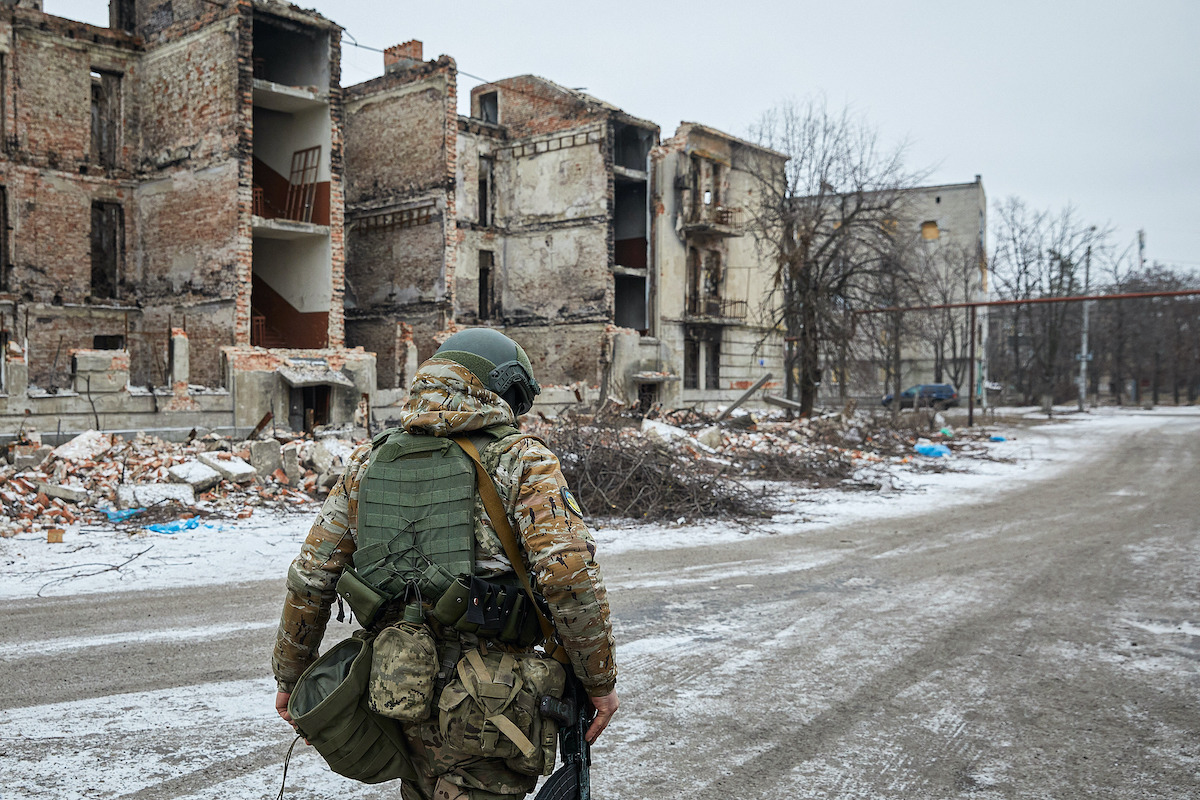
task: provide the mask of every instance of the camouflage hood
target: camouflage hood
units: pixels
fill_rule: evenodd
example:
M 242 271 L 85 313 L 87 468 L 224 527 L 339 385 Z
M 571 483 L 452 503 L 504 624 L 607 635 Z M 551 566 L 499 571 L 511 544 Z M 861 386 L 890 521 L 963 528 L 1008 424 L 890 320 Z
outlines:
M 485 387 L 468 368 L 448 359 L 431 358 L 420 366 L 411 385 L 409 396 L 400 414 L 401 425 L 411 433 L 452 436 L 501 424 L 517 425 L 513 412 L 506 402 L 498 395 Z

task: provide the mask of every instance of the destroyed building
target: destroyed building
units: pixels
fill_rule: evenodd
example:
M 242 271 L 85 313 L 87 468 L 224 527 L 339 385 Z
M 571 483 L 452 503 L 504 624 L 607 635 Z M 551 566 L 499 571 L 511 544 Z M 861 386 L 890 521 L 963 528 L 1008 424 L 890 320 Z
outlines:
M 373 354 L 345 347 L 343 316 L 343 178 L 339 27 L 320 16 L 274 0 L 238 0 L 234 2 L 113 0 L 108 28 L 45 15 L 38 0 L 0 6 L 0 344 L 2 351 L 0 430 L 9 435 L 29 424 L 46 431 L 188 429 L 196 426 L 250 428 L 268 411 L 295 429 L 350 420 L 375 383 Z
M 907 289 L 893 299 L 885 294 L 879 300 L 886 305 L 931 306 L 987 301 L 988 263 L 986 236 L 986 194 L 979 174 L 971 182 L 917 187 L 905 191 L 894 226 L 899 265 L 906 277 Z M 970 373 L 970 311 L 962 307 L 906 312 L 900 339 L 900 383 L 903 388 L 922 383 L 949 383 L 956 386 L 965 405 Z M 844 370 L 832 357 L 823 372 L 829 376 L 820 395 L 831 403 L 848 396 L 877 402 L 880 396 L 894 390 L 890 315 L 874 317 L 882 326 L 860 325 L 857 346 Z M 986 347 L 987 307 L 976 309 L 974 374 L 976 398 L 987 401 L 982 388 L 987 381 Z M 845 396 L 840 382 L 847 381 Z
M 685 123 L 671 140 L 660 141 L 658 126 L 584 93 L 530 74 L 473 87 L 468 116 L 457 115 L 457 67 L 448 56 L 424 62 L 421 43 L 414 40 L 385 51 L 385 75 L 346 90 L 346 341 L 378 354 L 377 417 L 393 418 L 413 370 L 456 325 L 489 325 L 502 329 L 525 345 L 541 382 L 550 387 L 540 402 L 545 408 L 608 396 L 631 405 L 713 404 L 735 398 L 761 376 L 781 373 L 781 343 L 762 308 L 769 280 L 737 206 L 751 199 L 755 184 L 741 162 L 749 151 L 782 167 L 784 157 L 704 126 Z

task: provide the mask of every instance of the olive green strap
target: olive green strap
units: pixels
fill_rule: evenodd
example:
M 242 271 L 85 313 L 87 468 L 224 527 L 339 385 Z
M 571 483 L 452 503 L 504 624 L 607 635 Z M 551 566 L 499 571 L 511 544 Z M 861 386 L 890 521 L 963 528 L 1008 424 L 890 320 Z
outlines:
M 454 441 L 465 451 L 476 464 L 477 483 L 482 501 L 490 519 L 504 547 L 505 552 L 514 570 L 531 601 L 544 637 L 547 654 L 563 664 L 569 664 L 569 658 L 561 646 L 554 641 L 554 629 L 536 601 L 522 555 L 517 543 L 506 512 L 493 483 L 482 464 L 478 450 L 467 437 L 454 437 Z

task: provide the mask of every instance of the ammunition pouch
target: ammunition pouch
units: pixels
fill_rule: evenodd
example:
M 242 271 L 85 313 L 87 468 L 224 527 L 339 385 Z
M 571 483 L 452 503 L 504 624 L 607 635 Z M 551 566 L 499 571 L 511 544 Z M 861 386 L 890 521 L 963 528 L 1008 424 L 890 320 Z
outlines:
M 447 628 L 521 648 L 528 648 L 539 643 L 543 638 L 534 604 L 520 587 L 464 575 L 460 575 L 441 596 L 429 612 L 431 617 Z
M 372 636 L 359 633 L 337 644 L 319 658 L 303 673 L 292 692 L 288 705 L 288 711 L 297 729 L 326 761 L 335 773 L 365 783 L 377 783 L 398 778 L 415 781 L 417 775 L 399 723 L 371 712 L 366 696 L 372 659 Z
M 526 775 L 550 774 L 555 764 L 558 723 L 540 712 L 542 696 L 561 698 L 565 688 L 565 670 L 558 662 L 537 654 L 513 654 L 493 651 L 485 655 L 473 648 L 458 662 L 455 676 L 443 690 L 438 704 L 440 733 L 445 744 L 455 751 L 480 757 L 504 759 L 510 769 Z
M 369 629 L 377 620 L 388 601 L 386 597 L 363 580 L 353 568 L 347 566 L 343 570 L 335 589 L 338 595 L 346 601 L 359 624 L 365 629 Z

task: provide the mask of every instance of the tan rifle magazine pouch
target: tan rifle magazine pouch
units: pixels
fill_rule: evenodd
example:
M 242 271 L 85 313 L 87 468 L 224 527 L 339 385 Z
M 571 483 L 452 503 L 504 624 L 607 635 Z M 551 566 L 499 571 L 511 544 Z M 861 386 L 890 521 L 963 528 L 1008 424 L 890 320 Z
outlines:
M 334 772 L 357 781 L 373 784 L 395 779 L 416 780 L 417 774 L 398 722 L 374 713 L 369 706 L 367 692 L 372 659 L 372 639 L 360 633 L 333 646 L 303 673 L 292 692 L 288 705 L 288 711 L 298 731 L 319 753 Z
M 559 662 L 535 653 L 508 653 L 493 651 L 484 656 L 479 650 L 470 650 L 458 663 L 455 676 L 444 689 L 439 700 L 439 725 L 444 743 L 454 750 L 476 756 L 504 759 L 509 768 L 526 775 L 549 774 L 555 764 L 557 724 L 539 713 L 542 696 L 562 697 L 565 687 L 565 671 Z
M 434 692 L 434 683 L 439 667 L 437 647 L 429 628 L 423 624 L 405 621 L 388 627 L 379 633 L 374 643 L 368 695 L 370 707 L 377 713 L 405 723 L 417 723 L 429 718 Z

